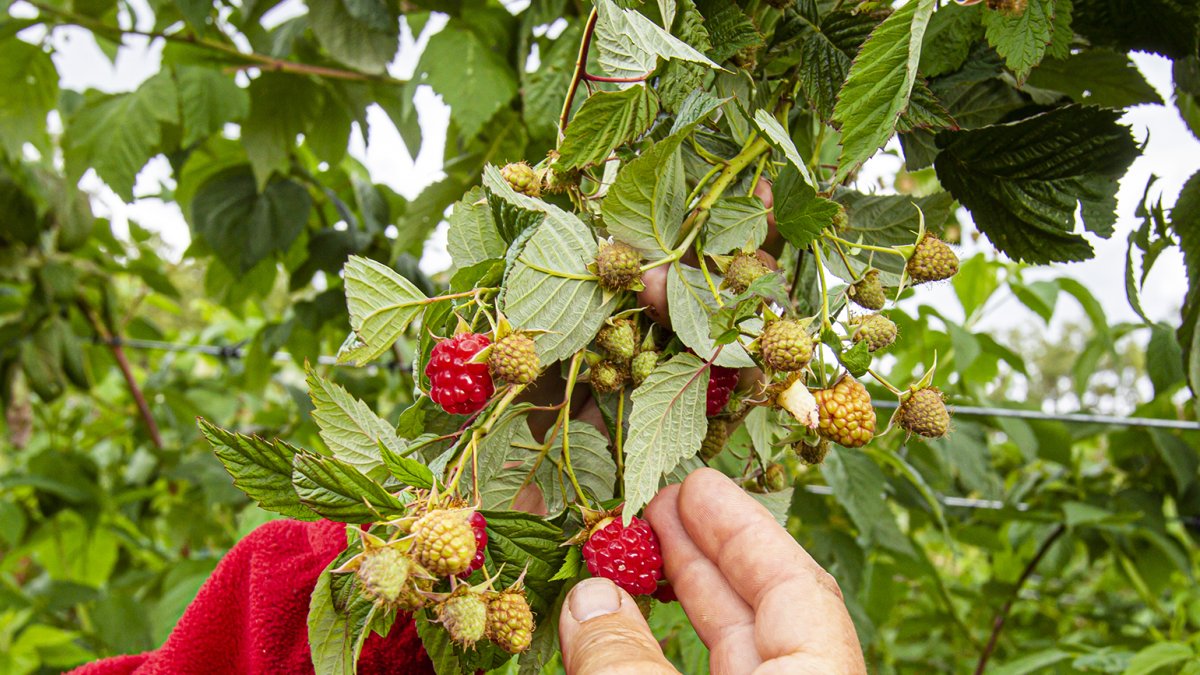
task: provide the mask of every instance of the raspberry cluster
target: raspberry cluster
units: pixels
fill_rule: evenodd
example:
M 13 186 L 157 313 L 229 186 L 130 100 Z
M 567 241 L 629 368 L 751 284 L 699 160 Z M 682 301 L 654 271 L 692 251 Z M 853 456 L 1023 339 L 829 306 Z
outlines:
M 706 415 L 711 417 L 720 413 L 728 404 L 738 380 L 738 369 L 713 365 L 710 369 L 710 375 L 706 395 Z
M 430 397 L 447 412 L 454 414 L 472 414 L 483 408 L 494 393 L 494 385 L 487 364 L 470 362 L 474 356 L 489 345 L 491 341 L 486 335 L 473 333 L 461 333 L 438 343 L 432 351 L 424 372 L 431 382 Z
M 848 376 L 843 378 L 831 388 L 815 391 L 813 395 L 818 405 L 819 421 L 818 432 L 821 436 L 848 448 L 864 447 L 874 436 L 876 425 L 876 415 L 867 389 L 857 380 Z
M 609 579 L 632 595 L 646 595 L 654 592 L 663 576 L 662 568 L 663 562 L 658 541 L 648 522 L 635 516 L 627 527 L 619 517 L 603 521 L 595 528 L 581 550 L 590 574 Z

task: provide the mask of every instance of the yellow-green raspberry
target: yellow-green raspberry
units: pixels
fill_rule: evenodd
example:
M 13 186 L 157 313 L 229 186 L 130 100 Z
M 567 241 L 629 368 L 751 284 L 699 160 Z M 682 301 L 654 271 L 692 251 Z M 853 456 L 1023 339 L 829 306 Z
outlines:
M 535 380 L 540 370 L 540 363 L 534 341 L 528 335 L 518 332 L 506 336 L 493 345 L 488 364 L 491 374 L 502 381 L 512 384 L 527 384 Z
M 944 396 L 935 386 L 912 390 L 897 410 L 897 424 L 910 433 L 929 438 L 940 438 L 949 431 L 950 415 L 944 403 Z
M 959 259 L 949 246 L 936 237 L 927 233 L 922 238 L 916 246 L 906 265 L 907 272 L 916 284 L 938 281 L 950 278 L 956 274 L 959 268 Z
M 876 311 L 882 309 L 886 302 L 886 294 L 880 280 L 880 271 L 872 269 L 866 272 L 863 278 L 851 285 L 848 290 L 848 295 L 851 300 L 863 308 Z
M 729 435 L 728 424 L 725 420 L 718 418 L 712 418 L 708 420 L 708 426 L 706 434 L 701 444 L 700 453 L 703 460 L 709 461 L 716 457 L 724 448 Z
M 759 345 L 763 362 L 772 370 L 785 372 L 801 370 L 808 364 L 812 357 L 814 347 L 812 338 L 808 334 L 806 328 L 796 321 L 788 320 L 778 320 L 767 325 L 759 339 Z
M 412 531 L 414 538 L 412 553 L 417 563 L 437 576 L 451 576 L 468 569 L 476 553 L 476 539 L 469 521 L 471 509 L 440 509 L 430 511 L 413 524 Z
M 850 449 L 865 446 L 874 436 L 876 425 L 876 417 L 869 393 L 861 383 L 852 377 L 845 376 L 834 387 L 813 392 L 818 405 L 818 433 L 823 437 Z
M 641 280 L 641 257 L 639 252 L 631 246 L 622 242 L 616 241 L 601 246 L 596 259 L 597 275 L 601 286 L 610 290 L 626 290 L 635 286 Z
M 636 323 L 627 319 L 619 319 L 600 329 L 596 339 L 596 344 L 602 348 L 613 361 L 627 362 L 634 357 L 639 339 Z
M 529 650 L 534 630 L 534 618 L 524 593 L 517 590 L 510 589 L 490 596 L 487 605 L 486 636 L 504 651 L 510 654 L 518 654 Z
M 405 596 L 414 567 L 412 560 L 396 546 L 388 545 L 375 548 L 369 548 L 364 551 L 356 572 L 362 592 L 368 597 L 386 605 L 395 605 Z
M 851 323 L 858 326 L 852 336 L 854 343 L 865 342 L 870 352 L 874 352 L 889 346 L 896 340 L 898 330 L 895 323 L 885 316 L 878 314 L 874 314 L 854 318 Z
M 515 191 L 535 198 L 540 196 L 541 190 L 541 181 L 536 171 L 528 164 L 524 162 L 508 163 L 501 170 L 501 175 Z
M 461 587 L 437 607 L 438 618 L 454 642 L 468 649 L 485 636 L 488 613 L 487 603 L 482 594 L 465 585 Z
M 786 467 L 778 463 L 769 464 L 763 474 L 763 484 L 769 492 L 778 492 L 784 490 L 788 485 L 788 477 Z
M 602 394 L 609 394 L 621 390 L 627 379 L 627 371 L 621 364 L 611 361 L 602 361 L 591 367 L 589 374 L 589 381 L 596 392 Z
M 634 386 L 640 386 L 651 373 L 657 364 L 660 355 L 658 351 L 646 350 L 638 353 L 633 359 L 631 366 L 631 378 Z
M 771 268 L 756 255 L 749 254 L 739 251 L 733 257 L 725 271 L 723 286 L 738 294 L 745 292 L 752 283 L 759 278 L 771 272 Z

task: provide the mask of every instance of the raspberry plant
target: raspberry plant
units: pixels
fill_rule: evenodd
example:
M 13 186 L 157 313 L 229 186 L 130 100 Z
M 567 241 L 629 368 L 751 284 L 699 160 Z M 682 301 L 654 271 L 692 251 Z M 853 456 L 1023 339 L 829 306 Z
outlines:
M 1106 0 L 947 3 L 666 1 L 600 0 L 582 8 L 538 0 L 518 20 L 483 2 L 346 3 L 310 0 L 310 17 L 267 33 L 253 7 L 229 16 L 211 7 L 163 8 L 151 36 L 172 43 L 162 72 L 127 94 L 63 96 L 61 145 L 34 118 L 59 107 L 57 86 L 38 86 L 55 67 L 40 46 L 7 37 L 34 23 L 83 25 L 109 38 L 131 32 L 105 21 L 119 10 L 34 3 L 39 19 L 21 19 L 5 32 L 0 134 L 6 216 L 1 239 L 31 307 L 5 328 L 2 365 L 45 402 L 91 384 L 79 337 L 107 340 L 120 327 L 97 267 L 129 259 L 109 237 L 85 245 L 96 218 L 53 161 L 59 149 L 72 180 L 88 168 L 128 200 L 140 165 L 159 151 L 171 156 L 199 255 L 212 258 L 205 286 L 266 285 L 285 267 L 293 290 L 342 267 L 342 283 L 257 333 L 252 348 L 261 360 L 283 339 L 293 352 L 318 356 L 320 325 L 343 317 L 336 297 L 344 290 L 351 331 L 338 356 L 344 365 L 410 364 L 414 401 L 396 418 L 311 369 L 308 380 L 323 448 L 233 434 L 205 421 L 201 427 L 239 487 L 266 509 L 299 519 L 327 518 L 351 524 L 349 549 L 328 570 L 311 601 L 312 653 L 319 672 L 347 672 L 368 632 L 386 633 L 399 614 L 415 611 L 418 629 L 439 672 L 470 672 L 499 665 L 516 652 L 526 673 L 553 659 L 556 612 L 567 587 L 588 570 L 589 513 L 632 524 L 657 487 L 708 461 L 738 478 L 782 519 L 804 498 L 789 486 L 820 475 L 833 486 L 862 540 L 904 563 L 875 571 L 931 567 L 896 524 L 882 493 L 903 496 L 914 520 L 946 520 L 918 470 L 934 475 L 949 446 L 916 444 L 953 431 L 938 386 L 962 394 L 935 366 L 940 351 L 962 378 L 972 374 L 963 336 L 942 339 L 926 313 L 911 319 L 896 303 L 956 274 L 956 200 L 994 247 L 1016 261 L 1047 264 L 1088 258 L 1091 238 L 1111 235 L 1116 182 L 1138 151 L 1119 109 L 1158 98 L 1131 70 L 1125 51 L 1145 48 L 1175 59 L 1178 107 L 1195 127 L 1196 15 L 1185 3 L 1153 2 L 1135 11 Z M 446 180 L 410 203 L 364 179 L 361 165 L 345 158 L 345 138 L 370 101 L 381 102 L 412 144 L 412 91 L 425 80 L 451 105 L 455 137 Z M 1198 180 L 1192 179 L 1171 218 L 1149 199 L 1130 253 L 1144 252 L 1147 268 L 1166 246 L 1178 243 L 1195 271 Z M 431 42 L 411 84 L 382 74 L 395 51 L 400 4 L 411 29 L 423 23 L 419 8 L 450 11 L 450 25 Z M 862 164 L 894 137 L 921 195 L 878 195 L 855 182 Z M 453 269 L 435 284 L 395 261 L 416 251 L 447 208 Z M 1153 373 L 1155 387 L 1197 378 L 1197 294 L 1192 288 L 1173 358 L 1192 367 Z M 1187 454 L 1159 436 L 1178 498 L 1166 511 L 1190 504 Z M 881 375 L 880 350 L 903 360 L 895 372 L 915 381 L 891 383 Z M 601 408 L 600 427 L 569 415 L 588 396 Z M 838 515 L 824 552 L 850 546 L 846 520 Z M 541 493 L 545 515 L 513 508 L 532 488 Z M 874 404 L 888 398 L 900 405 L 892 424 L 876 418 Z M 1078 508 L 1065 517 L 1074 526 L 1110 522 Z M 535 30 L 563 14 L 568 28 L 555 39 Z M 234 82 L 228 70 L 255 71 L 249 88 Z M 534 42 L 543 68 L 524 72 Z M 124 271 L 164 286 L 145 266 Z M 226 121 L 241 124 L 236 140 L 220 134 Z M 212 69 L 190 50 L 220 54 Z M 1026 446 L 1035 433 L 1003 427 Z M 665 301 L 641 307 L 665 282 Z M 973 466 L 972 489 L 988 488 Z M 519 51 L 521 69 L 500 63 Z M 942 611 L 961 624 L 952 599 Z

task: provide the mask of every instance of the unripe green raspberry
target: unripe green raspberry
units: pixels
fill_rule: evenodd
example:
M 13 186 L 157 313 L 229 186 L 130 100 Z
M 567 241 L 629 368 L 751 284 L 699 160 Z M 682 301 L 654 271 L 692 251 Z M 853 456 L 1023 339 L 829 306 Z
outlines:
M 639 339 L 636 323 L 627 319 L 619 319 L 600 329 L 596 339 L 596 344 L 602 348 L 613 361 L 627 362 L 634 357 Z
M 454 642 L 468 649 L 485 636 L 487 621 L 487 603 L 482 594 L 474 591 L 468 585 L 459 587 L 454 593 L 437 607 L 438 618 Z
M 712 418 L 708 420 L 708 426 L 706 434 L 702 442 L 700 450 L 700 455 L 706 462 L 711 460 L 717 456 L 724 448 L 729 435 L 728 424 L 725 420 L 718 418 Z
M 755 255 L 748 254 L 740 251 L 734 255 L 726 270 L 723 285 L 737 294 L 743 293 L 754 281 L 773 270 Z
M 954 276 L 959 268 L 959 260 L 949 246 L 936 237 L 927 233 L 917 244 L 912 255 L 907 262 L 906 269 L 915 284 L 944 280 Z
M 541 181 L 536 171 L 525 162 L 507 163 L 501 170 L 501 175 L 515 191 L 537 198 L 541 195 Z
M 398 602 L 405 594 L 414 566 L 412 560 L 396 546 L 389 545 L 365 550 L 356 572 L 363 592 L 366 596 L 383 604 L 391 606 Z
M 950 415 L 945 405 L 943 395 L 935 386 L 913 390 L 896 411 L 897 424 L 908 432 L 929 438 L 940 438 L 949 431 Z
M 853 302 L 866 309 L 877 311 L 883 308 L 887 299 L 885 291 L 880 280 L 880 274 L 878 270 L 871 269 L 867 271 L 863 278 L 850 286 L 848 290 L 848 296 Z
M 529 649 L 534 631 L 534 617 L 523 592 L 511 589 L 490 596 L 487 605 L 487 619 L 485 632 L 488 638 L 508 654 L 519 654 Z
M 808 465 L 816 465 L 822 463 L 829 452 L 830 446 L 830 442 L 823 438 L 818 440 L 815 444 L 810 444 L 805 441 L 798 442 L 793 445 L 793 449 L 800 461 Z
M 646 350 L 639 353 L 633 358 L 631 368 L 631 376 L 634 386 L 640 386 L 643 381 L 649 376 L 657 364 L 660 355 L 658 351 Z
M 838 204 L 838 209 L 833 218 L 832 223 L 833 230 L 840 230 L 848 226 L 850 222 L 848 214 L 845 208 L 842 204 Z
M 492 376 L 510 384 L 527 384 L 535 380 L 540 370 L 540 363 L 534 341 L 526 334 L 517 332 L 509 335 L 496 342 L 492 347 L 488 363 Z
M 759 339 L 759 347 L 763 361 L 770 369 L 778 371 L 795 371 L 803 369 L 811 359 L 814 347 L 812 339 L 803 325 L 793 320 L 778 320 L 767 325 Z
M 600 285 L 607 289 L 616 291 L 629 289 L 635 286 L 641 279 L 641 257 L 639 252 L 631 246 L 622 242 L 613 242 L 601 246 L 596 259 L 597 274 Z
M 858 326 L 853 335 L 853 342 L 866 342 L 869 351 L 874 352 L 889 346 L 894 342 L 897 336 L 897 325 L 888 318 L 880 314 L 874 314 L 853 318 L 851 323 Z
M 439 576 L 449 576 L 457 574 L 469 568 L 476 552 L 476 539 L 469 521 L 471 509 L 439 509 L 430 511 L 415 522 L 412 527 L 414 540 L 412 553 L 416 562 L 433 574 Z
M 855 448 L 864 446 L 873 438 L 876 427 L 876 417 L 869 393 L 861 383 L 852 377 L 844 376 L 834 387 L 815 391 L 813 395 L 817 402 L 819 419 L 818 432 L 821 436 L 848 448 Z
M 623 387 L 627 378 L 627 371 L 621 364 L 611 361 L 602 361 L 591 367 L 589 374 L 589 380 L 593 388 L 597 393 L 606 394 L 617 392 Z
M 746 70 L 754 70 L 757 65 L 757 59 L 760 48 L 760 45 L 752 45 L 743 48 L 738 51 L 731 57 L 731 61 L 737 66 Z
M 763 474 L 763 484 L 769 492 L 778 492 L 784 490 L 788 485 L 788 477 L 786 467 L 778 463 L 769 464 Z

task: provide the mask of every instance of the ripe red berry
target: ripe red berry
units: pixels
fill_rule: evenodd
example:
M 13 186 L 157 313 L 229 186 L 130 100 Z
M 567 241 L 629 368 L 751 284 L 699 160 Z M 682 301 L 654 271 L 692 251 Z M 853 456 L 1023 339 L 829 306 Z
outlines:
M 490 339 L 483 334 L 462 333 L 438 343 L 433 349 L 425 371 L 431 382 L 430 397 L 447 412 L 454 414 L 471 414 L 483 408 L 494 392 L 494 387 L 487 363 L 470 363 L 472 357 L 490 344 Z
M 663 562 L 658 541 L 648 522 L 634 516 L 627 528 L 618 517 L 593 531 L 581 550 L 590 574 L 609 579 L 632 595 L 646 595 L 654 592 L 663 576 Z
M 706 415 L 711 417 L 721 412 L 728 403 L 738 380 L 738 369 L 712 365 L 710 372 L 710 376 L 707 390 Z
M 486 518 L 478 511 L 473 512 L 468 521 L 473 531 L 476 545 L 476 552 L 469 567 L 464 571 L 456 575 L 460 578 L 465 578 L 470 576 L 474 572 L 482 567 L 485 559 L 485 551 L 488 541 L 488 537 L 486 527 Z

